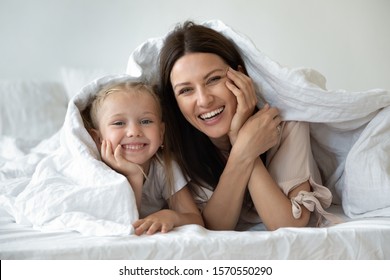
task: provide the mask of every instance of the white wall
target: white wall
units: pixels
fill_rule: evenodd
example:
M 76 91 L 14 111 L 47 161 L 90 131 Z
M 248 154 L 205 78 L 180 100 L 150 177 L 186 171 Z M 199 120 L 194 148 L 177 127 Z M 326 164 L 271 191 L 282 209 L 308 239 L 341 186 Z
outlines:
M 220 19 L 238 31 L 245 34 L 253 40 L 259 49 L 281 64 L 293 67 L 307 67 L 316 69 L 326 76 L 328 81 L 328 88 L 333 89 L 364 90 L 374 88 L 390 89 L 390 1 L 386 0 L 201 0 L 194 1 L 178 0 L 38 0 L 31 1 L 18 0 L 0 0 L 0 79 L 59 79 L 59 69 L 63 67 L 84 68 L 89 69 L 100 68 L 125 71 L 128 56 L 132 50 L 150 37 L 162 36 L 178 22 L 188 19 L 193 19 L 199 22 L 210 19 Z

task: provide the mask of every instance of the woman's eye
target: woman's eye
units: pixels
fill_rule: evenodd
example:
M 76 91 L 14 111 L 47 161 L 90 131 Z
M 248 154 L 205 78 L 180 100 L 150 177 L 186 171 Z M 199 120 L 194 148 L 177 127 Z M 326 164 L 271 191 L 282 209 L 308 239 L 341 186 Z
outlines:
M 178 91 L 179 96 L 180 94 L 184 94 L 190 92 L 191 90 L 191 88 L 183 88 Z
M 215 83 L 221 80 L 222 76 L 215 76 L 211 77 L 208 81 L 207 79 L 207 84 L 210 84 Z

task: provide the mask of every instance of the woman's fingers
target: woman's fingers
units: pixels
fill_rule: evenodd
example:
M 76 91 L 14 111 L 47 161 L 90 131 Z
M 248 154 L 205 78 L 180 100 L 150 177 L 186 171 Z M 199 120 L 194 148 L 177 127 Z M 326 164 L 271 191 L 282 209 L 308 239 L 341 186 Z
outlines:
M 281 118 L 279 114 L 279 109 L 271 107 L 267 104 L 265 106 L 247 120 L 242 128 L 239 132 L 237 140 L 239 146 L 242 154 L 246 157 L 255 157 L 265 152 L 277 144 L 280 138 L 280 135 L 278 127 L 281 123 Z
M 226 85 L 231 92 L 237 97 L 239 105 L 242 105 L 254 109 L 257 103 L 257 98 L 253 82 L 251 78 L 240 71 L 236 71 L 231 68 L 229 68 L 227 72 L 227 76 L 228 80 L 227 79 Z
M 230 141 L 232 145 L 235 143 L 239 131 L 244 124 L 253 113 L 257 103 L 257 99 L 252 80 L 248 76 L 241 72 L 229 68 L 227 72 L 227 76 L 226 87 L 233 93 L 237 100 L 237 106 L 236 111 L 231 123 L 229 134 Z

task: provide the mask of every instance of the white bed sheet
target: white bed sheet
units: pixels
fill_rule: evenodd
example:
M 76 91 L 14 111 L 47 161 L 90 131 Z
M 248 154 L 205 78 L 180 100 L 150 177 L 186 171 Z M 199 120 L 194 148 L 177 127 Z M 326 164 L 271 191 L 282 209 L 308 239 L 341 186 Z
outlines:
M 273 232 L 261 231 L 238 232 L 232 231 L 211 231 L 195 225 L 190 225 L 179 227 L 166 234 L 135 236 L 136 235 L 108 237 L 84 236 L 76 232 L 43 232 L 15 223 L 12 217 L 2 211 L 0 215 L 0 259 L 4 260 L 21 259 L 73 259 L 77 260 L 88 259 L 104 259 L 109 260 L 134 259 L 138 260 L 151 259 L 157 260 L 172 259 L 180 259 L 184 260 L 193 259 L 201 260 L 206 259 L 269 259 L 276 260 L 283 259 L 314 260 L 357 259 L 372 260 L 390 259 L 390 218 L 369 218 L 350 220 L 342 224 L 325 228 L 283 228 Z M 333 205 L 330 210 L 334 213 L 341 213 L 341 207 Z

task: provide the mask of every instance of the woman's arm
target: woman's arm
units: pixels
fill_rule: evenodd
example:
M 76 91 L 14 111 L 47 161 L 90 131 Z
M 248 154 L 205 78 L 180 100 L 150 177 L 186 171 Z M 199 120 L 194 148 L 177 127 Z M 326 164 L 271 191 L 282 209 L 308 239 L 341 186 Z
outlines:
M 303 227 L 308 224 L 310 217 L 310 211 L 304 207 L 302 207 L 302 213 L 299 219 L 294 219 L 292 212 L 292 205 L 289 198 L 296 196 L 300 190 L 310 191 L 310 185 L 308 181 L 306 181 L 289 193 L 289 197 L 285 195 L 270 175 L 268 171 L 261 160 L 257 159 L 251 174 L 248 186 L 250 193 L 256 209 L 261 219 L 269 231 L 270 230 L 275 230 L 281 227 Z
M 183 187 L 180 191 L 176 192 L 170 199 L 172 200 L 172 209 L 164 209 L 150 215 L 143 219 L 136 221 L 133 225 L 135 229 L 135 234 L 140 235 L 146 232 L 146 234 L 153 234 L 158 231 L 165 233 L 171 230 L 175 227 L 188 224 L 196 224 L 204 226 L 204 223 L 201 215 L 187 187 Z
M 205 224 L 208 229 L 219 230 L 232 230 L 235 228 L 239 218 L 245 193 L 250 175 L 253 168 L 253 160 L 241 156 L 239 152 L 232 151 L 228 159 L 226 166 L 214 191 L 211 197 L 208 201 L 202 213 Z
M 215 189 L 213 194 L 207 203 L 203 211 L 203 217 L 207 228 L 221 230 L 230 230 L 235 228 L 239 218 L 246 189 L 254 166 L 255 160 L 258 156 L 276 144 L 278 138 L 276 126 L 281 122 L 278 116 L 278 110 L 267 105 L 252 116 L 256 103 L 256 94 L 251 79 L 240 71 L 236 71 L 229 68 L 228 74 L 228 80 L 226 85 L 229 89 L 237 98 L 237 109 L 232 121 L 229 133 L 229 139 L 232 146 L 225 168 Z M 218 148 L 223 149 L 215 143 Z
M 278 110 L 267 105 L 247 120 L 239 131 L 235 142 L 232 147 L 227 163 L 214 192 L 204 208 L 203 215 L 207 229 L 231 230 L 235 228 L 241 211 L 244 195 L 254 167 L 257 157 L 275 145 L 278 140 L 278 131 L 276 127 L 281 121 L 277 118 Z

